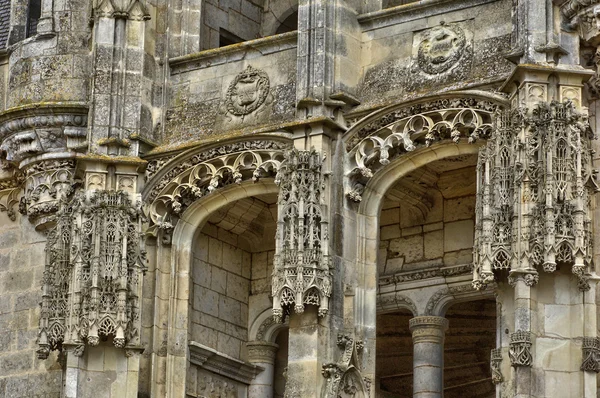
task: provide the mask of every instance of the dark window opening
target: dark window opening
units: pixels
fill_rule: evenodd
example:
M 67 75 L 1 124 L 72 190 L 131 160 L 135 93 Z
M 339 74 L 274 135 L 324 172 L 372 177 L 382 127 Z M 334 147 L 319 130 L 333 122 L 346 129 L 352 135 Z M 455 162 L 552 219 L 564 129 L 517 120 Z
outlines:
M 219 47 L 222 47 L 246 41 L 241 38 L 230 32 L 222 28 L 220 28 L 219 35 Z
M 41 0 L 29 0 L 28 11 L 27 16 L 26 37 L 31 37 L 37 34 L 37 28 L 39 20 L 41 16 Z
M 297 30 L 298 26 L 298 11 L 294 12 L 286 18 L 278 28 L 276 32 L 276 34 L 280 34 Z

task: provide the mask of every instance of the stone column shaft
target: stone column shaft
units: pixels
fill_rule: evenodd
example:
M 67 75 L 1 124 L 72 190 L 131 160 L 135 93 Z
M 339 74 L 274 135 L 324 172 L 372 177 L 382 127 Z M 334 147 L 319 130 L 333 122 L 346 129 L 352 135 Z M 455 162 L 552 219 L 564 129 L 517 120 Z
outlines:
M 248 361 L 261 367 L 264 368 L 251 382 L 248 389 L 248 398 L 273 398 L 274 370 L 274 365 L 276 353 L 279 346 L 277 344 L 263 341 L 247 342 L 248 356 Z
M 442 317 L 432 316 L 421 316 L 410 319 L 410 330 L 412 333 L 414 354 L 413 359 L 413 397 L 418 398 L 439 398 L 443 397 L 444 342 L 445 332 L 448 328 L 448 320 Z

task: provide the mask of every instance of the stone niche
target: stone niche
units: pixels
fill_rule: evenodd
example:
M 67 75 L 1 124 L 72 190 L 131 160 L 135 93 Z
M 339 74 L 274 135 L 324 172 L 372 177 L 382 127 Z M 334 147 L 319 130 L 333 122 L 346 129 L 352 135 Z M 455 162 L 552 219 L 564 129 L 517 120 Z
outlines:
M 402 178 L 387 192 L 380 219 L 380 240 L 378 262 L 379 276 L 442 266 L 466 265 L 472 261 L 472 250 L 474 230 L 475 204 L 475 169 L 476 155 L 442 160 L 422 167 Z

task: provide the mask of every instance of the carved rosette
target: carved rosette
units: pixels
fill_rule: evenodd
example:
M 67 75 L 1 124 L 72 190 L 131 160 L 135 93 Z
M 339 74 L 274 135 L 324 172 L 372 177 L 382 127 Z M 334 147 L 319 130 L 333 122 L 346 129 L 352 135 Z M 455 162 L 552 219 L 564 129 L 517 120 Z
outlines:
M 306 304 L 318 305 L 318 316 L 324 316 L 328 310 L 328 301 L 331 294 L 331 280 L 327 207 L 325 201 L 325 179 L 322 169 L 322 155 L 315 150 L 303 151 L 293 149 L 288 151 L 276 177 L 276 182 L 280 187 L 278 203 L 278 217 L 274 268 L 272 280 L 273 314 L 278 321 L 282 320 L 285 308 L 289 312 L 292 308 L 298 313 L 302 313 Z
M 600 338 L 596 337 L 584 337 L 582 344 L 582 355 L 583 353 L 582 361 L 581 370 L 590 372 L 599 373 L 600 371 Z
M 46 264 L 43 278 L 38 357 L 46 358 L 51 350 L 61 350 L 63 345 L 83 347 L 86 343 L 93 346 L 98 344 L 101 338 L 112 338 L 115 347 L 139 346 L 140 332 L 141 277 L 145 269 L 145 252 L 141 229 L 143 219 L 140 206 L 133 203 L 127 193 L 120 191 L 96 191 L 90 194 L 79 193 L 69 202 L 63 201 L 58 212 L 56 225 L 49 231 L 46 247 Z
M 502 348 L 496 348 L 491 350 L 490 363 L 491 372 L 492 376 L 492 381 L 494 384 L 498 384 L 504 381 L 503 376 L 501 371 L 502 355 Z
M 75 160 L 46 160 L 28 166 L 25 171 L 25 192 L 19 205 L 19 210 L 23 215 L 27 215 L 30 221 L 38 228 L 42 228 L 48 222 L 54 219 L 54 215 L 58 211 L 61 200 L 68 198 L 72 193 L 76 183 L 75 174 Z
M 590 273 L 592 237 L 589 198 L 597 189 L 593 174 L 591 160 L 591 141 L 593 137 L 586 115 L 578 112 L 570 101 L 563 102 L 540 103 L 529 113 L 524 108 L 498 114 L 494 123 L 494 133 L 480 153 L 478 164 L 478 176 L 473 285 L 479 290 L 494 279 L 494 270 L 511 270 L 510 282 L 515 283 L 515 272 L 522 273 L 528 286 L 534 286 L 539 278 L 536 270 L 542 269 L 546 272 L 554 272 L 558 265 L 570 266 L 574 274 L 578 277 L 581 290 L 589 289 L 588 281 Z
M 531 367 L 533 362 L 531 350 L 532 344 L 531 333 L 527 331 L 523 331 L 519 330 L 511 334 L 509 346 L 509 358 L 513 367 Z

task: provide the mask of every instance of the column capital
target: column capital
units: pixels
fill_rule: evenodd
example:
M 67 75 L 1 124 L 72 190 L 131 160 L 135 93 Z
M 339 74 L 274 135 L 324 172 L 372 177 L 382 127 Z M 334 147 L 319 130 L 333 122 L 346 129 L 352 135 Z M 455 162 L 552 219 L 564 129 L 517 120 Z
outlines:
M 276 354 L 279 347 L 277 344 L 269 342 L 263 341 L 255 341 L 253 342 L 249 342 L 246 344 L 248 352 L 248 361 L 251 363 L 265 364 L 266 363 L 270 364 L 274 364 Z
M 443 317 L 433 316 L 418 316 L 409 320 L 409 328 L 412 333 L 413 341 L 414 343 L 429 342 L 441 343 L 443 341 L 445 333 L 448 328 L 449 323 L 447 319 Z

